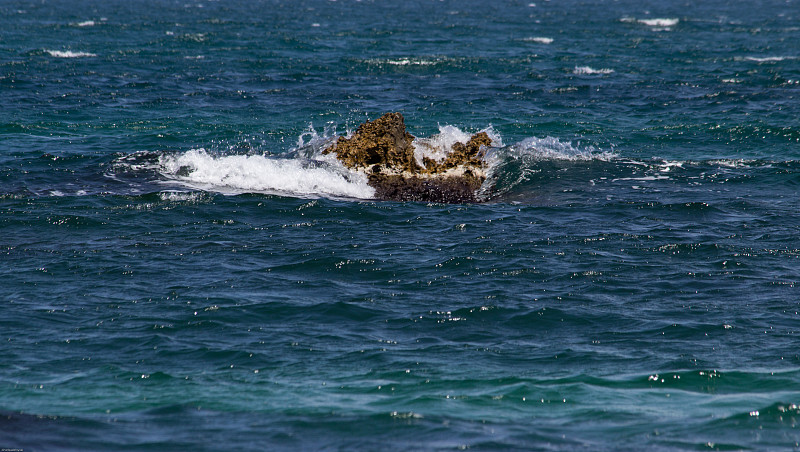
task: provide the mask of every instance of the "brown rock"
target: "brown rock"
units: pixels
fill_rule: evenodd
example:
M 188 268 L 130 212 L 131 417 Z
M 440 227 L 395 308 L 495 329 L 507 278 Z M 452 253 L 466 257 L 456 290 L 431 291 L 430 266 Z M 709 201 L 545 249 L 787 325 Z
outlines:
M 375 189 L 377 198 L 385 200 L 404 201 L 438 202 L 443 203 L 471 203 L 478 202 L 476 192 L 482 185 L 484 178 L 480 178 L 473 175 L 428 177 L 392 175 L 382 176 L 369 175 L 369 184 Z
M 399 113 L 386 113 L 380 118 L 372 122 L 368 121 L 360 125 L 352 138 L 339 137 L 335 146 L 324 151 L 324 153 L 335 152 L 339 160 L 349 168 L 364 170 L 368 167 L 376 165 L 412 173 L 417 173 L 420 169 L 414 157 L 414 149 L 411 143 L 415 138 L 406 131 L 403 116 Z
M 339 160 L 348 167 L 368 174 L 368 182 L 376 191 L 376 198 L 388 200 L 458 203 L 477 202 L 476 192 L 485 180 L 483 156 L 480 151 L 482 146 L 491 146 L 491 140 L 485 132 L 473 135 L 467 143 L 457 143 L 453 145 L 450 153 L 443 161 L 438 162 L 426 157 L 422 168 L 414 157 L 413 137 L 405 130 L 404 117 L 399 113 L 387 113 L 376 120 L 361 124 L 351 138 L 339 137 L 334 146 L 323 151 L 327 153 L 334 152 Z

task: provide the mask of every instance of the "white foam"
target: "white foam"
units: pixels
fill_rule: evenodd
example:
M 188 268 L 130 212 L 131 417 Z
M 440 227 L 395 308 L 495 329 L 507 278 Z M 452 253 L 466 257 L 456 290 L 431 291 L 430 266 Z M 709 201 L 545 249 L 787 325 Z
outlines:
M 96 57 L 97 55 L 93 53 L 85 52 L 61 51 L 57 50 L 44 50 L 49 54 L 54 57 L 59 58 L 71 58 L 92 57 Z
M 429 66 L 438 64 L 442 62 L 442 60 L 438 59 L 410 58 L 395 58 L 391 59 L 371 59 L 365 60 L 366 63 L 374 65 L 408 66 Z
M 259 155 L 239 155 L 215 156 L 202 149 L 194 149 L 181 154 L 160 156 L 161 173 L 168 178 L 190 187 L 223 192 L 242 193 L 255 192 L 289 194 L 305 196 L 328 196 L 367 199 L 374 197 L 374 190 L 368 186 L 366 176 L 346 169 L 331 155 L 314 160 L 291 158 L 275 158 Z
M 591 67 L 587 66 L 582 66 L 580 67 L 576 66 L 573 71 L 573 74 L 580 75 L 587 75 L 606 74 L 610 74 L 616 72 L 612 69 L 604 68 L 599 69 L 595 69 Z
M 88 27 L 95 26 L 96 24 L 96 22 L 92 20 L 86 20 L 88 21 L 84 21 L 76 23 L 75 26 L 80 27 Z
M 528 42 L 533 42 L 543 44 L 550 44 L 554 41 L 552 38 L 544 37 L 527 37 L 529 38 L 524 38 L 523 41 Z
M 666 28 L 674 26 L 678 24 L 680 20 L 676 18 L 654 18 L 652 19 L 640 19 L 636 22 L 652 27 Z

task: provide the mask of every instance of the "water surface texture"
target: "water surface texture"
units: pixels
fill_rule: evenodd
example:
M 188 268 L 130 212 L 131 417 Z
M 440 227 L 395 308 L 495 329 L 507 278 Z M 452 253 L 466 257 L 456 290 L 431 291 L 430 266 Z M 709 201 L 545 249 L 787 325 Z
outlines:
M 728 1 L 477 1 L 473 0 L 127 1 L 10 1 L 0 2 L 0 416 L 0 447 L 38 451 L 200 450 L 798 450 L 800 443 L 800 6 L 796 0 Z M 482 129 L 494 138 L 481 203 L 468 205 L 379 202 L 365 180 L 320 151 L 335 139 L 388 111 L 399 111 L 428 154 Z

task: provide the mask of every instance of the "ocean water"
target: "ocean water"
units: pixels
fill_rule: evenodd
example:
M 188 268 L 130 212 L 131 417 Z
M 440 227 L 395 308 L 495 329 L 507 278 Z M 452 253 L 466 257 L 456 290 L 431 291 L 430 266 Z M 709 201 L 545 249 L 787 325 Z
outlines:
M 126 1 L 0 1 L 0 414 L 0 447 L 35 451 L 208 450 L 800 450 L 800 4 L 797 0 L 727 1 L 420 0 Z M 379 202 L 365 180 L 320 152 L 329 142 L 389 110 L 402 112 L 422 154 L 441 156 L 445 145 L 485 129 L 495 140 L 487 158 L 491 172 L 476 205 Z

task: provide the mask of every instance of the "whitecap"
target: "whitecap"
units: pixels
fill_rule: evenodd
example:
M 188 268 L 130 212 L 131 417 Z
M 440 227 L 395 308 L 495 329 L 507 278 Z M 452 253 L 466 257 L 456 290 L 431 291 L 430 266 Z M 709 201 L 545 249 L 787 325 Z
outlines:
M 528 42 L 533 42 L 543 44 L 550 44 L 554 41 L 552 38 L 544 37 L 527 37 L 529 38 L 524 38 L 523 41 Z
M 85 52 L 77 52 L 66 50 L 68 51 L 52 50 L 45 50 L 48 54 L 54 57 L 59 58 L 71 58 L 92 57 L 96 57 L 97 55 L 93 53 Z
M 88 27 L 95 26 L 96 24 L 96 22 L 92 20 L 86 20 L 88 21 L 84 21 L 73 24 L 78 27 Z
M 680 20 L 676 18 L 654 18 L 652 19 L 640 19 L 636 22 L 652 27 L 666 28 L 674 26 L 678 24 Z
M 594 75 L 599 74 L 606 75 L 615 72 L 613 69 L 603 68 L 599 69 L 595 69 L 591 67 L 587 66 L 582 66 L 580 67 L 576 66 L 573 71 L 573 74 L 580 75 Z
M 363 62 L 372 65 L 387 66 L 385 65 L 396 66 L 430 66 L 442 63 L 447 62 L 447 59 L 439 57 L 428 58 L 398 57 L 394 58 L 375 59 L 377 58 L 363 60 Z
M 754 57 L 745 57 L 744 60 L 751 61 L 761 63 L 778 62 L 786 60 L 796 59 L 798 57 L 785 56 L 781 56 L 759 57 Z

